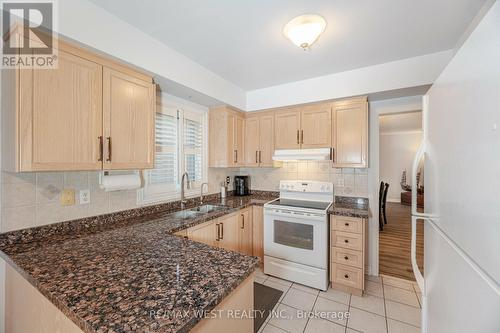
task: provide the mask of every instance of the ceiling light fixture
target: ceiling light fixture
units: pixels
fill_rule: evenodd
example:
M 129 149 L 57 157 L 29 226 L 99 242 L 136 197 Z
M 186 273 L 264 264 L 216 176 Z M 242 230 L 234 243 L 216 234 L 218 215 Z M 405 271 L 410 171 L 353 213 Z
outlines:
M 326 26 L 326 21 L 322 16 L 313 14 L 309 14 L 307 15 L 302 15 L 294 18 L 285 25 L 283 29 L 283 34 L 291 41 L 296 45 L 306 50 L 314 43 L 325 30 Z

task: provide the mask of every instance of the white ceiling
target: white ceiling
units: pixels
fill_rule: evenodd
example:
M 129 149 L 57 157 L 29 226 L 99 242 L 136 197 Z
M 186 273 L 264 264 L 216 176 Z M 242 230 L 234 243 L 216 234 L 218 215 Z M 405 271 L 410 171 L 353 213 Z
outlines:
M 486 0 L 293 0 L 253 0 L 249 1 L 233 0 L 152 0 L 147 1 L 133 0 L 90 0 L 96 4 L 231 82 L 246 90 L 251 90 L 387 62 L 445 50 L 453 48 Z M 303 51 L 294 45 L 282 35 L 282 27 L 292 18 L 303 13 L 318 13 L 327 19 L 327 29 L 310 51 Z
M 379 116 L 379 124 L 380 134 L 421 131 L 422 129 L 422 111 L 416 111 L 414 112 L 409 112 L 393 114 L 383 115 Z

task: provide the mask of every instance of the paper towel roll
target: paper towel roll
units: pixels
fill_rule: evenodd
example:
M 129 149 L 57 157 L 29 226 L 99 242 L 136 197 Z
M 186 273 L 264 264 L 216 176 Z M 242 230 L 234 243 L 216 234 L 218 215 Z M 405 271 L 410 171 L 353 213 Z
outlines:
M 133 173 L 135 174 L 119 175 L 102 175 L 100 182 L 100 188 L 106 191 L 106 192 L 122 190 L 130 190 L 137 189 L 141 187 L 141 177 L 139 173 Z

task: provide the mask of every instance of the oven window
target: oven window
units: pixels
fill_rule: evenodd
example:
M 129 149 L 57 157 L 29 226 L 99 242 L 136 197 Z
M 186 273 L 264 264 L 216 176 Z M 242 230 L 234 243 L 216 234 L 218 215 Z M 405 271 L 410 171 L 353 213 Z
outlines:
M 311 250 L 313 250 L 313 226 L 299 223 L 295 223 L 279 220 L 274 220 L 274 243 L 280 244 L 296 248 Z

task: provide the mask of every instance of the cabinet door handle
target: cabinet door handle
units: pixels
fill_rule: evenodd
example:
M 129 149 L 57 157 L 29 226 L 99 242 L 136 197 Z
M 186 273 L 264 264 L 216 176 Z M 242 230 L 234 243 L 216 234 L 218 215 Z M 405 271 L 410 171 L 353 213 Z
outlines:
M 330 154 L 331 154 L 332 165 L 336 164 L 335 163 L 335 148 L 332 147 L 331 150 Z
M 237 150 L 234 150 L 233 153 L 233 163 L 237 163 Z
M 345 243 L 349 243 L 349 240 L 347 239 L 344 240 Z
M 349 279 L 349 275 L 347 274 L 345 274 L 344 277 L 345 279 Z
M 259 162 L 258 157 L 258 151 L 256 151 L 256 156 L 255 154 L 256 158 L 256 163 L 258 163 Z
M 111 162 L 112 158 L 112 146 L 111 137 L 107 137 L 108 151 L 108 156 L 106 161 Z
M 345 223 L 345 227 L 346 225 L 348 228 L 349 224 L 350 223 Z
M 259 151 L 259 163 L 262 163 L 261 156 L 261 151 Z
M 347 260 L 350 258 L 347 256 L 345 256 L 344 259 Z
M 98 138 L 99 142 L 99 156 L 98 161 L 103 161 L 103 136 L 99 136 Z
M 223 229 L 224 224 L 222 223 L 220 224 L 221 234 L 220 239 L 223 240 L 224 232 L 224 227 Z
M 245 227 L 245 218 L 244 214 L 241 214 L 242 220 L 242 224 L 241 229 L 244 229 Z
M 216 227 L 216 241 L 219 241 L 220 239 L 220 227 L 218 226 L 220 226 L 217 222 Z
M 304 135 L 304 131 L 302 129 L 301 131 L 301 141 L 302 145 L 304 142 L 304 138 L 303 140 L 304 136 L 303 133 Z
M 300 144 L 299 135 L 299 130 L 297 130 L 297 144 Z

